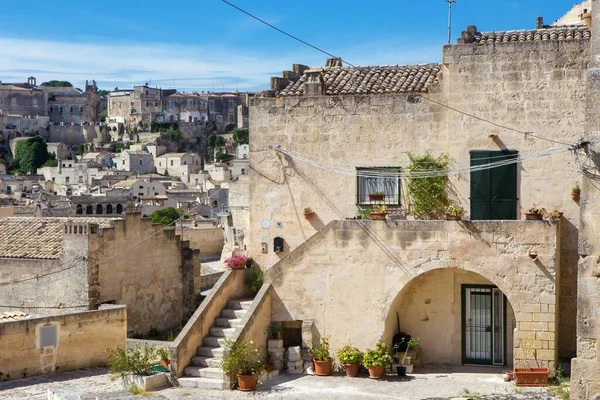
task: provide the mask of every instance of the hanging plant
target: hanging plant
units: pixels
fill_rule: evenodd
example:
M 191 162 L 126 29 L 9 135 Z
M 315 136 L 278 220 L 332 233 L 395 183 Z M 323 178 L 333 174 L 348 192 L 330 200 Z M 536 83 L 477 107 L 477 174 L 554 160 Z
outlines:
M 429 176 L 424 178 L 418 177 L 410 178 L 407 187 L 411 202 L 411 207 L 410 212 L 415 218 L 428 220 L 435 219 L 442 217 L 450 204 L 448 193 L 448 175 L 442 175 L 440 176 Z M 448 160 L 447 155 L 442 155 L 436 158 L 430 154 L 422 155 L 414 155 L 409 153 L 408 156 L 411 162 L 408 168 L 409 173 L 423 173 L 439 171 L 444 171 L 448 169 Z

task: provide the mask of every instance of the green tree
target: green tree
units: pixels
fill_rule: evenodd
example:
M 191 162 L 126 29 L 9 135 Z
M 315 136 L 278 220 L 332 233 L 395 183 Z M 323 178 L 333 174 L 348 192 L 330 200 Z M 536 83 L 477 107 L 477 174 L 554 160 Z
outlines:
M 217 135 L 213 134 L 212 134 L 208 136 L 207 141 L 207 145 L 212 148 L 213 148 L 217 145 L 216 144 Z
M 221 147 L 225 146 L 226 143 L 224 138 L 221 136 L 217 136 L 215 143 L 215 147 Z
M 44 167 L 57 167 L 58 165 L 58 159 L 57 161 L 56 156 L 53 152 L 52 154 L 49 154 L 48 160 L 41 166 Z
M 183 215 L 183 211 L 176 209 L 172 207 L 168 207 L 163 209 L 157 210 L 149 214 L 149 216 L 153 223 L 162 224 L 160 225 L 167 226 L 173 224 L 177 220 Z
M 233 159 L 235 157 L 232 155 L 227 153 L 217 152 L 216 157 L 215 155 L 215 160 L 219 162 L 227 162 Z
M 238 128 L 233 134 L 233 140 L 238 144 L 249 144 L 249 129 L 245 128 Z
M 47 161 L 49 156 L 47 150 L 47 146 L 43 139 L 39 136 L 35 136 L 26 140 L 19 141 L 16 146 L 15 156 L 14 158 L 18 164 L 18 169 L 24 173 L 35 173 L 39 167 L 43 165 Z
M 52 80 L 51 81 L 45 82 L 42 83 L 41 86 L 48 87 L 73 87 L 73 86 L 70 82 L 66 81 Z
M 99 121 L 101 122 L 105 122 L 108 115 L 108 114 L 107 110 L 104 110 L 100 112 L 99 117 Z

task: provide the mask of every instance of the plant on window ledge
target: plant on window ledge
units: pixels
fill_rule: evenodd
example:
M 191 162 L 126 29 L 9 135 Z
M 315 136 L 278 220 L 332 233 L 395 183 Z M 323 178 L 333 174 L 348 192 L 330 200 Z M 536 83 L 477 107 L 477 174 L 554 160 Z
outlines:
M 440 176 L 433 176 L 423 177 L 417 176 L 410 178 L 407 187 L 409 195 L 412 201 L 410 213 L 416 218 L 429 220 L 432 219 L 438 219 L 443 216 L 450 203 L 448 196 L 448 177 L 441 173 Z M 407 154 L 410 160 L 410 164 L 408 170 L 410 174 L 421 174 L 430 172 L 443 171 L 448 170 L 448 160 L 447 155 L 442 155 L 436 158 L 430 154 L 420 156 L 412 154 Z
M 385 220 L 388 212 L 388 207 L 385 205 L 380 205 L 382 206 L 377 206 L 373 208 L 373 210 L 369 213 L 370 219 L 377 220 Z
M 374 208 L 373 206 L 368 206 L 362 207 L 358 206 L 358 217 L 361 219 L 370 219 L 370 214 L 373 212 Z
M 458 205 L 452 204 L 447 208 L 445 215 L 447 220 L 460 220 L 464 217 L 465 213 L 465 212 L 464 208 Z
M 384 200 L 386 196 L 384 192 L 374 192 L 368 194 L 370 202 L 371 201 L 384 201 Z
M 571 197 L 572 199 L 576 201 L 578 201 L 580 198 L 581 193 L 581 189 L 578 183 L 572 188 Z
M 525 215 L 527 221 L 528 220 L 542 220 L 546 214 L 546 210 L 543 208 L 534 205 L 532 208 L 527 211 Z

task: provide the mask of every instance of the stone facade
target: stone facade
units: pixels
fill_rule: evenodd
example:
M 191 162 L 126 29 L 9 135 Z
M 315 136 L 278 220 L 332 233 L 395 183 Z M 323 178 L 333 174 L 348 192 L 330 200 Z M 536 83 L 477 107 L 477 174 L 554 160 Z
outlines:
M 517 171 L 516 218 L 534 205 L 565 212 L 559 240 L 551 243 L 560 250 L 555 254 L 556 287 L 548 286 L 535 295 L 546 296 L 522 303 L 531 309 L 557 307 L 555 322 L 537 321 L 526 329 L 551 328 L 556 349 L 540 348 L 519 353 L 517 346 L 519 338 L 515 338 L 515 365 L 535 357 L 553 365 L 556 359 L 570 359 L 575 353 L 575 331 L 579 205 L 570 198 L 571 188 L 581 179 L 567 148 L 545 157 L 535 157 L 536 152 L 572 143 L 584 136 L 586 92 L 584 83 L 589 59 L 589 31 L 585 27 L 560 33 L 569 40 L 559 40 L 559 33 L 548 29 L 531 32 L 531 40 L 513 41 L 510 35 L 481 34 L 471 26 L 457 45 L 444 46 L 442 65 L 395 67 L 364 67 L 358 71 L 341 67 L 334 62 L 324 69 L 309 69 L 299 66 L 272 81 L 272 90 L 253 100 L 250 109 L 250 125 L 253 132 L 250 148 L 251 167 L 249 187 L 250 211 L 249 232 L 244 243 L 249 254 L 264 268 L 278 267 L 281 260 L 334 220 L 356 217 L 357 213 L 357 176 L 351 172 L 360 167 L 408 166 L 410 154 L 448 154 L 450 169 L 464 169 L 470 166 L 470 152 L 476 150 L 516 150 L 524 157 Z M 468 210 L 470 206 L 470 175 L 460 171 L 450 176 L 450 192 L 453 200 Z M 291 287 L 280 288 L 273 284 L 286 307 L 307 298 Z M 410 218 L 411 201 L 405 194 L 393 218 Z M 352 251 L 338 249 L 344 263 L 365 251 L 357 248 Z M 393 328 L 393 322 L 388 328 L 371 332 L 368 345 Z M 308 223 L 301 213 L 306 206 L 317 212 L 315 218 Z M 301 155 L 318 166 L 278 152 L 278 148 Z M 283 239 L 283 252 L 273 250 L 275 237 Z M 312 310 L 315 315 L 307 312 L 295 319 L 316 319 L 320 311 Z M 505 290 L 483 270 L 477 273 Z M 486 121 L 518 129 L 521 133 L 501 128 Z M 399 257 L 408 257 L 407 249 L 397 249 Z M 330 323 L 325 327 L 316 322 L 317 329 L 330 331 Z M 491 42 L 482 39 L 497 36 L 502 40 Z M 554 144 L 524 132 L 552 139 Z M 549 301 L 558 293 L 561 299 L 554 304 Z M 517 326 L 535 321 L 518 320 Z M 523 312 L 511 301 L 516 314 Z M 401 182 L 401 193 L 406 190 L 406 182 Z M 493 268 L 495 255 L 486 267 Z M 358 309 L 362 315 L 370 314 L 363 308 Z M 461 110 L 477 118 L 454 111 Z
M 105 310 L 80 312 L 6 322 L 0 322 L 0 369 L 3 379 L 15 379 L 58 371 L 67 371 L 105 366 L 107 362 L 107 348 L 126 348 L 127 317 L 126 308 L 121 306 Z M 43 328 L 56 331 L 56 340 L 52 343 L 46 343 L 39 331 Z

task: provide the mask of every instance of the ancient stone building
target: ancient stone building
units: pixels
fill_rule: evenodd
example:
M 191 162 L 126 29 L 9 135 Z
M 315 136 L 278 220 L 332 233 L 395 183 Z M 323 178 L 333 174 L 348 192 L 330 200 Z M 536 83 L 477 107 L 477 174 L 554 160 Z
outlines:
M 14 282 L 0 290 L 1 304 L 14 305 L 21 310 L 28 311 L 34 306 L 37 315 L 45 310 L 39 307 L 67 307 L 71 310 L 95 309 L 101 304 L 127 304 L 127 333 L 144 333 L 152 328 L 164 330 L 178 327 L 184 315 L 194 310 L 194 280 L 199 274 L 198 251 L 189 248 L 188 242 L 181 241 L 172 228 L 158 233 L 162 227 L 155 225 L 148 219 L 140 218 L 140 212 L 128 212 L 125 219 L 93 218 L 0 218 L 0 282 Z M 37 279 L 27 279 L 36 275 Z
M 273 319 L 279 321 L 313 321 L 320 335 L 331 335 L 330 342 L 335 349 L 349 342 L 364 349 L 383 339 L 390 347 L 398 315 L 406 333 L 420 337 L 425 361 L 522 367 L 567 365 L 576 352 L 577 274 L 580 204 L 570 198 L 571 188 L 582 180 L 577 166 L 572 163 L 569 146 L 585 135 L 586 86 L 591 30 L 585 26 L 559 26 L 518 31 L 482 32 L 470 26 L 455 45 L 444 46 L 442 64 L 395 66 L 344 67 L 334 58 L 318 69 L 300 65 L 271 80 L 271 90 L 250 103 L 250 128 L 261 135 L 251 135 L 249 187 L 250 219 L 245 245 L 250 256 L 267 270 L 267 280 L 274 285 Z M 411 155 L 429 154 L 448 157 L 450 200 L 468 211 L 464 222 L 419 220 L 412 215 L 415 206 L 407 173 Z M 353 220 L 361 209 L 372 205 L 368 194 L 383 191 L 389 214 L 386 221 Z M 558 211 L 553 221 L 523 221 L 523 214 L 536 205 Z M 308 206 L 316 213 L 309 219 L 302 214 Z
M 4 83 L 0 82 L 0 111 L 5 114 L 10 114 L 33 117 L 38 116 L 47 116 L 46 103 L 47 105 L 47 93 L 37 86 L 35 77 L 29 77 L 27 83 Z

